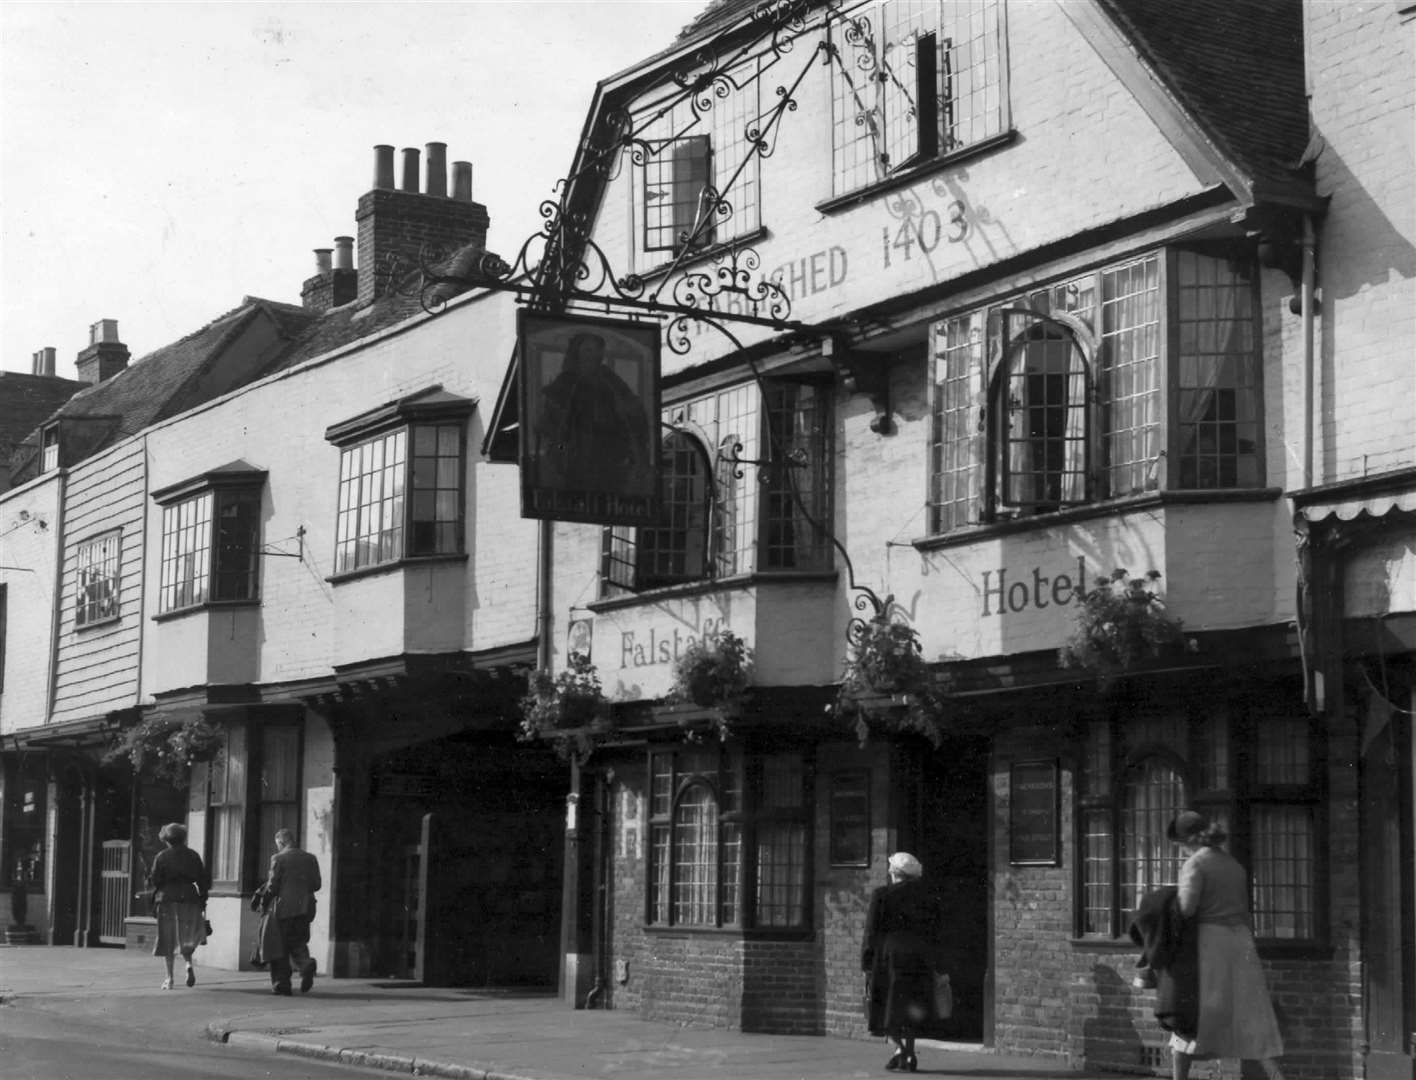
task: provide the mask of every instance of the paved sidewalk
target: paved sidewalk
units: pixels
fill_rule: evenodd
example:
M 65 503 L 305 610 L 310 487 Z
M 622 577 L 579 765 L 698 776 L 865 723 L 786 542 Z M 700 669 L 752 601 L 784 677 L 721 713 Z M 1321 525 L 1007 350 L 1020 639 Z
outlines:
M 0 1004 L 20 1010 L 36 1009 L 187 1034 L 200 1033 L 236 1047 L 301 1055 L 409 1075 L 470 1080 L 825 1080 L 882 1076 L 889 1053 L 885 1041 L 753 1034 L 645 1021 L 623 1011 L 574 1010 L 548 994 L 437 988 L 378 980 L 318 979 L 310 995 L 281 998 L 271 995 L 266 974 L 198 968 L 198 986 L 161 991 L 162 961 L 116 949 L 0 946 Z M 919 1072 L 1007 1080 L 1094 1080 L 1056 1060 L 999 1055 L 978 1047 L 921 1042 Z

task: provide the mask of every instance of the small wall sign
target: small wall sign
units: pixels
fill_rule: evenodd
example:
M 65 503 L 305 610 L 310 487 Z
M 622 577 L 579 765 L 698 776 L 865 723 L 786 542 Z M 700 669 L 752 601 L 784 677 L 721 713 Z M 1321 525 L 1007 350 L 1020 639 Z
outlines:
M 870 852 L 869 773 L 863 770 L 832 774 L 830 789 L 830 864 L 838 866 L 865 866 L 869 864 Z
M 1011 766 L 1009 808 L 1009 858 L 1012 865 L 1058 866 L 1060 862 L 1058 767 L 1055 760 L 1016 762 Z

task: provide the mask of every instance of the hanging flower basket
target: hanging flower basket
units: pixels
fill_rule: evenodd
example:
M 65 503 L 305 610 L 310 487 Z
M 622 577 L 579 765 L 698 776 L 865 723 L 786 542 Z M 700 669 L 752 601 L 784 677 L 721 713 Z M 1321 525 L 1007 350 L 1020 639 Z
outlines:
M 898 734 L 915 733 L 927 738 L 936 749 L 943 741 L 946 698 L 924 659 L 918 633 L 913 627 L 884 613 L 855 625 L 850 653 L 846 661 L 836 699 L 828 711 L 853 722 L 858 741 L 864 746 L 873 730 Z
M 563 756 L 587 757 L 594 745 L 593 735 L 602 734 L 609 727 L 607 702 L 594 664 L 583 655 L 571 655 L 568 668 L 555 676 L 543 670 L 531 674 L 528 692 L 520 699 L 521 721 L 517 736 L 520 741 L 547 741 Z
M 716 636 L 694 641 L 684 651 L 674 665 L 674 682 L 666 701 L 675 705 L 691 705 L 710 710 L 716 719 L 717 732 L 721 741 L 729 736 L 729 719 L 740 715 L 746 693 L 752 682 L 755 655 L 742 639 L 728 630 Z
M 1134 669 L 1169 652 L 1183 647 L 1184 639 L 1181 620 L 1169 615 L 1154 586 L 1162 575 L 1153 569 L 1140 577 L 1131 577 L 1126 569 L 1117 569 L 1107 578 L 1098 578 L 1094 589 L 1086 594 L 1076 616 L 1076 629 L 1058 651 L 1059 666 L 1091 671 L 1105 681 Z
M 181 790 L 188 786 L 191 768 L 194 764 L 217 760 L 224 749 L 224 735 L 221 727 L 199 714 L 191 717 L 150 716 L 115 733 L 102 760 L 107 765 L 126 758 L 135 775 L 143 775 L 167 782 Z

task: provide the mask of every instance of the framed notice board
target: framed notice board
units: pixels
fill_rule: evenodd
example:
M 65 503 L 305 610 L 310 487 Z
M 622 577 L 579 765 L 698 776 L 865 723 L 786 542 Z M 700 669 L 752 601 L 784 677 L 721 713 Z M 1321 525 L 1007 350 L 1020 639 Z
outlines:
M 1058 866 L 1060 862 L 1059 793 L 1057 761 L 1053 760 L 1016 762 L 1011 766 L 1009 809 L 1009 858 L 1012 865 Z

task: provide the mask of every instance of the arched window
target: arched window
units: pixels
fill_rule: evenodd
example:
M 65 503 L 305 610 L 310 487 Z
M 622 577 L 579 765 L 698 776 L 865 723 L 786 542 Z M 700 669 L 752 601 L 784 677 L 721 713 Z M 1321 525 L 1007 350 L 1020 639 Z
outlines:
M 663 457 L 662 490 L 663 516 L 659 525 L 639 528 L 635 579 L 639 588 L 644 589 L 702 579 L 709 575 L 710 563 L 708 549 L 710 510 L 712 503 L 706 450 L 693 435 L 672 430 L 663 438 Z
M 1119 846 L 1120 902 L 1123 911 L 1135 911 L 1146 893 L 1162 885 L 1176 883 L 1182 861 L 1181 849 L 1166 836 L 1167 825 L 1186 804 L 1184 777 L 1174 762 L 1158 754 L 1135 762 L 1126 773 L 1121 798 Z
M 1321 756 L 1313 725 L 1298 703 L 1266 700 L 1229 708 L 1209 703 L 1154 714 L 1123 707 L 1110 717 L 1088 720 L 1079 759 L 1077 818 L 1079 842 L 1077 932 L 1082 936 L 1122 938 L 1141 898 L 1153 888 L 1176 883 L 1186 853 L 1165 835 L 1169 823 L 1180 809 L 1191 807 L 1207 812 L 1229 832 L 1228 848 L 1250 872 L 1255 934 L 1262 939 L 1321 941 L 1324 923 L 1319 901 L 1324 852 L 1317 818 L 1322 799 Z
M 1087 499 L 1090 374 L 1082 348 L 1071 332 L 1057 322 L 1036 322 L 1014 340 L 995 377 L 996 413 L 1000 427 L 996 441 L 999 505 L 1038 512 L 1081 503 Z

